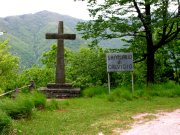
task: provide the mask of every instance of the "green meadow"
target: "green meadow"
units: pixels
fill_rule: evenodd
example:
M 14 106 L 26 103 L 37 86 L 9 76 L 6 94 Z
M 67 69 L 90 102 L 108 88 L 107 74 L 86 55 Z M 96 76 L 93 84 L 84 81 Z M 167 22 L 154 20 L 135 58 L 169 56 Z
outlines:
M 90 135 L 96 135 L 101 132 L 106 135 L 117 134 L 113 131 L 116 129 L 123 130 L 130 128 L 130 124 L 133 123 L 132 116 L 141 113 L 149 112 L 156 113 L 160 111 L 171 111 L 180 108 L 180 86 L 173 84 L 165 84 L 163 85 L 154 85 L 151 90 L 143 88 L 139 89 L 136 88 L 134 93 L 132 94 L 130 90 L 124 88 L 120 88 L 112 89 L 111 93 L 107 95 L 107 88 L 101 87 L 94 87 L 86 89 L 82 92 L 82 96 L 78 98 L 60 100 L 54 99 L 48 100 L 44 104 L 44 98 L 40 98 L 41 94 L 37 96 L 38 94 L 29 95 L 31 100 L 37 105 L 32 108 L 32 112 L 30 117 L 23 117 L 19 119 L 12 119 L 10 134 L 25 135 Z M 39 97 L 40 100 L 35 102 L 35 98 L 31 98 L 33 97 Z

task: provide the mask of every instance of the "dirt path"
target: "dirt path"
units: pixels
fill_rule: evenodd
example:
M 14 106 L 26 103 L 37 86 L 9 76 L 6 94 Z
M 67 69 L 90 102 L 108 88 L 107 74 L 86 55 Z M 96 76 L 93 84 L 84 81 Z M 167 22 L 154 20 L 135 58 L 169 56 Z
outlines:
M 166 112 L 155 114 L 141 114 L 137 116 L 133 117 L 137 122 L 131 127 L 133 128 L 129 130 L 122 133 L 120 134 L 123 135 L 180 135 L 180 109 L 179 109 L 172 112 Z M 154 117 L 158 117 L 154 119 L 147 122 L 143 121 L 146 119 L 147 121 L 147 117 L 149 119 L 151 119 Z

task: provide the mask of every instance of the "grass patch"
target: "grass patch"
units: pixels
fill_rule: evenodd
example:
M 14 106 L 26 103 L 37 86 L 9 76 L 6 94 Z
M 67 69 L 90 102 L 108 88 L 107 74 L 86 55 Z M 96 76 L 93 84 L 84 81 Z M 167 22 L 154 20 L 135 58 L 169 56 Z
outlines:
M 31 95 L 28 96 L 31 96 L 32 99 L 35 107 L 39 109 L 44 109 L 46 105 L 46 99 L 45 95 L 37 91 L 33 91 Z
M 132 116 L 141 113 L 155 113 L 159 110 L 167 111 L 176 109 L 180 107 L 180 98 L 177 94 L 172 96 L 171 93 L 178 93 L 179 89 L 179 86 L 172 84 L 166 84 L 169 86 L 163 85 L 165 86 L 155 85 L 151 87 L 154 87 L 150 90 L 146 90 L 146 88 L 135 89 L 135 93 L 133 94 L 128 90 L 124 88 L 119 88 L 112 90 L 110 95 L 106 94 L 105 89 L 98 87 L 90 88 L 84 91 L 84 97 L 72 99 L 68 99 L 60 101 L 52 100 L 47 102 L 47 108 L 42 111 L 35 109 L 31 120 L 24 119 L 18 120 L 13 120 L 14 131 L 18 131 L 22 133 L 16 133 L 16 134 L 37 135 L 47 135 L 51 134 L 56 135 L 66 135 L 70 134 L 79 135 L 85 134 L 86 135 L 93 135 L 97 134 L 101 132 L 107 135 L 116 134 L 112 131 L 115 129 L 123 129 L 128 128 L 128 125 L 133 122 Z M 168 92 L 164 94 L 163 91 L 168 91 Z M 153 117 L 149 117 L 146 119 L 150 119 Z M 159 93 L 157 94 L 151 94 L 153 93 Z
M 12 120 L 11 119 L 4 111 L 0 110 L 0 134 L 2 135 L 6 135 L 7 134 L 8 135 L 10 132 L 12 128 Z
M 15 99 L 8 98 L 4 98 L 0 100 L 0 109 L 4 111 L 7 115 L 14 119 L 29 118 L 31 118 L 33 110 L 35 107 L 38 108 L 45 108 L 46 103 L 46 99 L 44 95 L 40 93 L 36 92 L 32 92 L 34 93 L 29 93 L 27 94 L 21 93 L 17 95 Z
M 170 81 L 170 82 L 163 84 L 156 84 L 152 85 L 146 90 L 150 96 L 154 96 L 165 97 L 179 97 L 180 95 L 180 85 L 176 84 L 175 83 Z
M 116 100 L 121 101 L 132 100 L 133 98 L 133 97 L 132 93 L 128 90 L 124 88 L 116 88 L 115 90 L 114 88 L 108 97 L 108 100 L 111 101 L 118 101 Z
M 14 128 L 22 132 L 22 134 L 31 135 L 37 135 L 60 134 L 62 135 L 73 134 L 77 135 L 82 134 L 90 135 L 95 134 L 99 134 L 97 133 L 102 132 L 105 134 L 112 134 L 113 129 L 118 128 L 127 128 L 128 124 L 132 122 L 132 116 L 138 113 L 151 112 L 156 112 L 156 110 L 167 110 L 171 109 L 180 108 L 180 98 L 153 97 L 151 100 L 139 99 L 131 101 L 121 102 L 117 101 L 113 102 L 109 102 L 106 98 L 103 99 L 95 97 L 93 98 L 85 98 L 71 99 L 64 101 L 59 101 L 60 107 L 61 105 L 61 110 L 47 111 L 36 111 L 35 114 L 31 120 L 24 120 L 14 121 L 13 124 Z
M 93 97 L 105 94 L 107 94 L 108 90 L 106 87 L 98 86 L 94 86 L 96 87 L 85 88 L 87 89 L 83 90 L 82 95 L 85 97 Z
M 53 99 L 49 101 L 48 100 L 46 107 L 47 110 L 52 110 L 50 111 L 54 110 L 58 110 L 60 108 L 59 103 L 59 102 L 54 99 Z
M 33 102 L 29 97 L 28 99 L 27 95 L 21 94 L 14 100 L 9 98 L 2 99 L 0 102 L 0 109 L 2 110 L 8 115 L 12 118 L 14 119 L 29 118 L 30 118 L 32 114 L 32 110 L 34 106 Z

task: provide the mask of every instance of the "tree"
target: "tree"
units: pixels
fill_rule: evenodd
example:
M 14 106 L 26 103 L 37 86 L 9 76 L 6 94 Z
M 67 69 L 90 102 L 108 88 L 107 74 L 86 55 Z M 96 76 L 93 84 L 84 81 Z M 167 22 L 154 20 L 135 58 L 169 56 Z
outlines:
M 174 73 L 174 78 L 176 82 L 176 83 L 180 83 L 180 79 L 179 81 L 180 77 L 180 40 L 177 40 L 173 42 L 172 41 L 171 45 L 169 45 L 166 49 L 168 53 L 169 57 L 169 62 L 172 66 L 175 72 Z
M 18 74 L 16 73 L 18 73 L 19 65 L 19 59 L 18 57 L 11 54 L 9 49 L 10 49 L 8 45 L 9 40 L 7 40 L 3 42 L 0 41 L 0 83 L 1 81 L 0 86 L 0 92 L 2 88 L 3 92 L 5 89 L 5 91 L 10 89 L 11 90 L 15 88 L 16 86 L 16 82 L 18 78 Z
M 82 22 L 77 25 L 77 30 L 82 31 L 83 38 L 88 39 L 93 38 L 95 42 L 103 39 L 120 38 L 129 36 L 129 42 L 134 42 L 137 38 L 141 38 L 145 43 L 145 50 L 142 51 L 143 53 L 138 61 L 146 60 L 147 70 L 147 84 L 154 83 L 155 58 L 155 54 L 158 50 L 166 45 L 170 45 L 172 44 L 167 44 L 180 37 L 180 0 L 105 0 L 101 3 L 97 0 L 88 0 L 88 5 L 90 14 L 94 19 L 87 22 Z M 141 48 L 140 44 L 138 47 Z

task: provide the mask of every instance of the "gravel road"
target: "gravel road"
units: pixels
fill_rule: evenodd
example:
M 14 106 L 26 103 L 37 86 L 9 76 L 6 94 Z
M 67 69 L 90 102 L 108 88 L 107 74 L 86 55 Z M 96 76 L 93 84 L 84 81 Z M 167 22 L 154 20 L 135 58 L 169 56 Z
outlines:
M 143 114 L 133 117 L 135 120 L 135 121 L 137 120 L 130 130 L 122 132 L 121 135 L 180 135 L 180 109 L 178 109 L 172 112 L 163 112 L 156 114 Z M 143 122 L 143 118 L 150 116 L 152 117 L 154 115 L 156 118 L 147 122 Z

